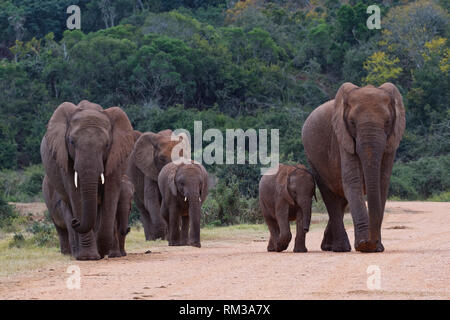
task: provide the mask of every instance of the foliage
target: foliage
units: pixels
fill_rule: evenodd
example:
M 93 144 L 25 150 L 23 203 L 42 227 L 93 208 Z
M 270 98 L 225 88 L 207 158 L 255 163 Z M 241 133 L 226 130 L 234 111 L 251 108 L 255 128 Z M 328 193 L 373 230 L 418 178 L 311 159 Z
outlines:
M 450 174 L 448 169 L 450 166 L 450 155 L 445 156 L 435 157 L 425 157 L 418 160 L 407 163 L 397 162 L 394 167 L 391 178 L 391 185 L 389 195 L 398 197 L 402 199 L 415 200 L 424 200 L 433 196 L 437 196 L 444 190 L 450 190 Z
M 0 195 L 0 230 L 1 228 L 10 227 L 11 225 L 13 220 L 18 217 L 18 215 L 8 203 L 4 200 L 3 196 Z
M 302 124 L 311 111 L 324 102 L 333 98 L 341 83 L 351 81 L 358 85 L 370 84 L 379 85 L 386 81 L 393 81 L 401 91 L 407 111 L 407 128 L 398 152 L 391 190 L 395 196 L 425 199 L 431 193 L 405 176 L 417 174 L 416 162 L 447 156 L 450 149 L 449 73 L 448 6 L 446 1 L 421 0 L 415 1 L 383 1 L 380 5 L 382 12 L 381 30 L 368 30 L 366 26 L 368 0 L 336 1 L 322 0 L 302 1 L 254 0 L 249 1 L 191 0 L 164 1 L 160 0 L 72 0 L 5 0 L 0 2 L 0 193 L 9 201 L 27 201 L 38 198 L 42 173 L 37 169 L 24 169 L 41 163 L 39 148 L 46 124 L 56 107 L 64 101 L 78 102 L 87 99 L 106 107 L 118 105 L 126 111 L 135 129 L 142 131 L 184 128 L 192 132 L 194 121 L 203 121 L 203 130 L 216 127 L 223 132 L 230 128 L 280 129 L 280 160 L 307 163 L 300 138 Z M 242 207 L 250 209 L 249 201 L 258 195 L 259 166 L 215 166 L 206 168 L 222 181 L 237 189 Z M 215 219 L 221 209 L 221 224 L 236 221 L 224 199 L 214 194 L 208 203 Z M 82 30 L 66 30 L 66 9 L 69 4 L 79 5 L 82 13 Z M 435 182 L 432 195 L 447 191 L 448 184 Z
M 367 70 L 368 74 L 363 81 L 366 84 L 372 84 L 376 86 L 379 86 L 386 82 L 394 82 L 394 80 L 398 78 L 402 71 L 402 68 L 396 66 L 400 60 L 398 58 L 390 59 L 383 51 L 379 51 L 370 56 L 366 63 L 364 63 L 364 69 Z
M 42 165 L 34 165 L 19 171 L 5 170 L 0 171 L 0 195 L 9 201 L 14 202 L 27 202 L 40 200 L 42 202 L 42 196 L 41 192 L 44 173 Z

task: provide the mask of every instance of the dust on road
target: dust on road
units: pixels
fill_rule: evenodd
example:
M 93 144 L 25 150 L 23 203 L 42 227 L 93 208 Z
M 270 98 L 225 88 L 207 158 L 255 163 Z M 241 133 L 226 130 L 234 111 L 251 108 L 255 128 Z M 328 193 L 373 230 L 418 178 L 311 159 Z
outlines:
M 388 202 L 382 233 L 385 253 L 366 254 L 353 251 L 349 253 L 336 253 L 319 251 L 324 228 L 319 228 L 308 233 L 306 242 L 309 253 L 293 253 L 293 240 L 287 251 L 280 253 L 266 253 L 266 242 L 259 239 L 232 239 L 224 241 L 202 241 L 202 248 L 182 247 L 158 247 L 149 254 L 138 252 L 130 253 L 127 257 L 118 259 L 106 259 L 94 262 L 70 261 L 81 269 L 81 290 L 67 290 L 66 281 L 70 275 L 66 273 L 66 264 L 0 279 L 0 299 L 450 299 L 450 203 L 416 202 Z M 372 265 L 378 266 L 381 272 L 381 290 L 368 290 L 367 283 L 368 276 L 367 268 Z M 347 228 L 350 239 L 353 244 L 353 229 Z

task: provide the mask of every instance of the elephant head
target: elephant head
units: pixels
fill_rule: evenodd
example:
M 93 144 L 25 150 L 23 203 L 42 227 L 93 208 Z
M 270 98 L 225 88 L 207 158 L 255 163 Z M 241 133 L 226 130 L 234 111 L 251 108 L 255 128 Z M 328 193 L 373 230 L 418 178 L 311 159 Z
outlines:
M 155 181 L 158 181 L 158 175 L 162 168 L 168 163 L 172 161 L 172 152 L 175 146 L 182 142 L 188 142 L 186 135 L 180 135 L 177 139 L 173 139 L 171 130 L 165 130 L 158 133 L 148 132 L 140 135 L 136 142 L 132 157 L 136 166 L 146 176 Z
M 45 136 L 47 150 L 41 150 L 43 161 L 51 156 L 56 164 L 56 168 L 46 166 L 46 170 L 55 170 L 59 167 L 63 171 L 65 188 L 79 193 L 81 201 L 81 215 L 73 219 L 72 226 L 78 233 L 85 233 L 93 229 L 97 218 L 98 196 L 99 188 L 107 188 L 101 185 L 110 183 L 109 179 L 126 161 L 133 148 L 133 129 L 127 116 L 120 108 L 114 107 L 104 110 L 101 106 L 87 101 L 81 101 L 78 106 L 67 102 L 63 103 L 56 109 L 49 122 Z M 116 180 L 120 181 L 120 177 L 110 180 Z M 72 182 L 73 186 L 67 187 Z
M 332 125 L 340 147 L 341 152 L 346 152 L 357 157 L 361 164 L 368 201 L 369 221 L 369 237 L 372 245 L 380 240 L 380 232 L 383 213 L 380 182 L 381 174 L 381 164 L 385 153 L 395 153 L 401 140 L 405 127 L 405 111 L 401 95 L 396 87 L 390 83 L 386 83 L 378 88 L 371 86 L 360 88 L 350 83 L 344 83 L 340 88 L 335 99 L 334 113 L 332 119 Z
M 311 208 L 312 198 L 316 197 L 315 192 L 315 181 L 312 174 L 302 165 L 296 165 L 294 170 L 287 174 L 286 181 L 280 182 L 283 187 L 282 194 L 285 200 L 292 206 L 296 205 L 302 209 L 303 227 L 305 232 L 309 231 L 311 219 Z

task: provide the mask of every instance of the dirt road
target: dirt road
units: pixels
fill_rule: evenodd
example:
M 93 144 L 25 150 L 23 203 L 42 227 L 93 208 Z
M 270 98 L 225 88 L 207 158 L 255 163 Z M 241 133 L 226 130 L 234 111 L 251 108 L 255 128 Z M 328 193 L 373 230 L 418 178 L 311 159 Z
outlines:
M 70 261 L 75 265 L 79 265 L 81 272 L 81 290 L 67 290 L 66 281 L 70 275 L 66 273 L 67 265 L 59 265 L 27 274 L 0 279 L 0 299 L 450 299 L 450 203 L 410 202 L 388 202 L 382 233 L 385 252 L 376 254 L 322 252 L 319 248 L 324 228 L 317 228 L 307 235 L 308 254 L 292 253 L 293 244 L 283 253 L 266 253 L 266 242 L 259 237 L 255 239 L 218 241 L 202 241 L 203 248 L 159 246 L 151 254 L 133 253 L 124 258 L 89 262 Z M 376 275 L 367 273 L 368 266 L 376 266 L 380 272 L 380 290 L 369 290 L 367 286 L 368 277 L 373 280 Z M 353 231 L 347 227 L 350 239 L 353 245 Z

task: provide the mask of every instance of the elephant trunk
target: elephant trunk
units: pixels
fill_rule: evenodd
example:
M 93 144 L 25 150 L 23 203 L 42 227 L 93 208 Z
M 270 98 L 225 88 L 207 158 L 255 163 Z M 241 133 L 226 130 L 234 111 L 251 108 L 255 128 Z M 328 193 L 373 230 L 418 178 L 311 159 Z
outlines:
M 201 247 L 200 240 L 200 228 L 201 206 L 201 201 L 199 195 L 195 195 L 191 196 L 188 196 L 189 202 L 189 239 L 190 245 L 197 247 Z
M 72 219 L 72 225 L 73 229 L 79 233 L 83 234 L 88 232 L 93 229 L 96 221 L 97 216 L 98 200 L 98 175 L 94 174 L 80 175 L 80 186 L 82 206 L 81 221 L 76 218 Z
M 363 171 L 368 204 L 369 222 L 369 245 L 374 251 L 381 238 L 381 227 L 383 216 L 381 200 L 381 186 L 380 182 L 381 174 L 381 164 L 382 158 L 386 144 L 386 136 L 383 130 L 371 127 L 370 127 L 365 130 L 362 130 L 361 138 L 357 139 L 357 152 L 361 160 Z

